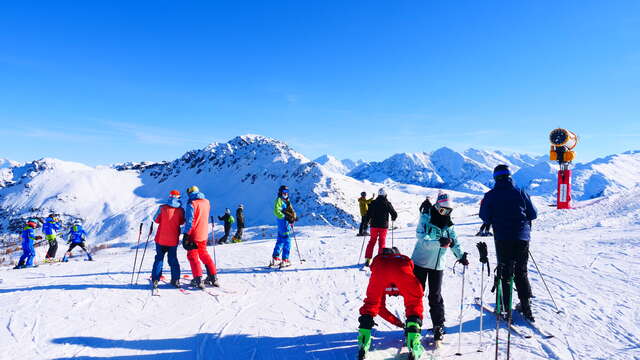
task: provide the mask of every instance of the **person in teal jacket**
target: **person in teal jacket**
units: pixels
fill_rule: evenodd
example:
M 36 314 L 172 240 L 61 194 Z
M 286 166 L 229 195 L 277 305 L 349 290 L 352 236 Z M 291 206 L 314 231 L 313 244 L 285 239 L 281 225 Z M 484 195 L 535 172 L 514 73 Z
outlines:
M 427 282 L 429 286 L 428 291 L 429 308 L 434 331 L 434 340 L 442 341 L 444 333 L 445 311 L 441 290 L 444 271 L 446 261 L 445 257 L 448 248 L 463 265 L 468 265 L 466 254 L 461 249 L 450 215 L 453 209 L 447 193 L 439 192 L 436 204 L 429 208 L 424 209 L 416 230 L 417 241 L 411 258 L 415 264 L 414 273 L 424 288 Z

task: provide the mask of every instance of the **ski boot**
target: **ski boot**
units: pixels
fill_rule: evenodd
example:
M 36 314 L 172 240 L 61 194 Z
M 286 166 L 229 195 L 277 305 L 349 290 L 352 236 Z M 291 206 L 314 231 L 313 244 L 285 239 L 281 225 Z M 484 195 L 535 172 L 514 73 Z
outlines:
M 365 260 L 364 267 L 370 267 L 371 261 L 371 259 L 367 258 Z
M 434 336 L 434 342 L 442 342 L 444 338 L 445 333 L 445 329 L 443 325 L 437 325 L 439 326 L 434 326 L 433 330 Z
M 218 287 L 220 286 L 216 275 L 208 275 L 204 281 L 204 284 L 207 285 L 211 286 Z
M 204 289 L 204 284 L 203 284 L 200 276 L 196 276 L 198 277 L 195 277 L 191 280 L 190 285 L 193 287 L 201 289 Z
M 152 283 L 152 289 L 158 289 L 158 280 L 154 280 Z
M 281 263 L 281 259 L 278 257 L 273 257 L 269 265 L 269 267 L 275 267 L 280 265 Z
M 92 256 L 88 253 L 87 254 L 87 261 L 93 261 L 93 260 Z
M 25 267 L 25 265 L 23 264 L 18 264 L 12 269 L 21 269 Z
M 171 285 L 177 288 L 180 288 L 181 284 L 180 285 L 180 280 L 178 279 L 172 279 L 170 282 Z
M 281 263 L 280 262 L 280 267 L 281 269 L 287 267 L 291 266 L 291 261 L 290 263 L 289 259 L 283 259 Z
M 70 253 L 68 252 L 66 253 L 65 254 L 62 260 L 60 261 L 64 262 L 68 262 L 68 257 L 69 259 Z
M 360 323 L 359 329 L 358 340 L 358 350 L 359 348 L 358 359 L 360 360 L 365 359 L 371 345 L 371 330 L 375 323 L 371 315 L 365 314 L 366 315 L 361 315 L 358 319 Z
M 406 345 L 410 352 L 409 356 L 409 360 L 415 360 L 419 359 L 424 351 L 424 348 L 421 343 L 421 319 L 416 316 L 408 316 L 405 328 L 406 336 Z
M 530 303 L 530 299 L 524 299 L 517 305 L 516 306 L 516 311 L 520 312 L 525 319 L 526 320 L 532 323 L 535 323 L 535 319 L 532 314 Z
M 480 231 L 476 233 L 475 236 L 478 237 L 485 236 L 484 233 L 485 232 Z

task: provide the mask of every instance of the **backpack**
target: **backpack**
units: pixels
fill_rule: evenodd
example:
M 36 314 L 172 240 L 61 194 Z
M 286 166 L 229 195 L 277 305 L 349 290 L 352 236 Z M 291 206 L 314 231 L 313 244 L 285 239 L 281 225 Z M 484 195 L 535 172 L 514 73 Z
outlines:
M 229 219 L 228 220 L 229 224 L 233 224 L 235 222 L 235 218 L 231 215 L 229 215 Z

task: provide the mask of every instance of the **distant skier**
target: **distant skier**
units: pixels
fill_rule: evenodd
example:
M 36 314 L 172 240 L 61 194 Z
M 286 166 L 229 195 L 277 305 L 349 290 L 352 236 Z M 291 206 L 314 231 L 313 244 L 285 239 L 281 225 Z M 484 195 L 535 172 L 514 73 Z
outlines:
M 86 231 L 83 229 L 81 221 L 76 220 L 67 235 L 68 239 L 67 243 L 71 245 L 66 252 L 62 260 L 63 262 L 67 262 L 71 254 L 71 252 L 75 247 L 79 247 L 86 253 L 88 262 L 93 260 L 91 255 L 87 249 L 85 243 L 87 235 Z
M 386 237 L 389 225 L 389 215 L 394 222 L 397 218 L 397 214 L 392 205 L 387 199 L 387 195 L 384 189 L 382 187 L 378 192 L 378 197 L 370 204 L 366 215 L 371 225 L 371 236 L 367 245 L 365 253 L 365 266 L 369 266 L 372 258 L 375 245 L 378 243 L 378 254 L 381 254 L 386 242 Z
M 469 263 L 460 246 L 450 215 L 453 209 L 447 193 L 439 192 L 435 206 L 434 204 L 427 213 L 422 213 L 416 231 L 417 241 L 411 258 L 415 264 L 414 273 L 424 288 L 428 282 L 428 293 L 429 309 L 433 326 L 434 341 L 442 341 L 444 334 L 445 310 L 444 303 L 441 293 L 445 263 L 444 257 L 447 252 L 447 248 L 451 249 L 456 258 L 465 266 Z
M 520 303 L 519 307 L 524 317 L 531 321 L 535 321 L 531 310 L 530 301 L 532 294 L 527 272 L 527 264 L 529 256 L 529 242 L 531 238 L 531 222 L 537 218 L 537 211 L 526 192 L 515 187 L 512 180 L 510 171 L 507 165 L 499 165 L 494 168 L 493 176 L 495 180 L 494 188 L 485 194 L 481 206 L 479 215 L 484 223 L 492 224 L 494 228 L 494 235 L 498 264 L 502 269 L 504 284 L 513 276 Z M 507 312 L 510 317 L 512 301 L 509 291 L 503 291 L 503 303 Z
M 237 230 L 235 234 L 232 238 L 233 243 L 234 242 L 242 242 L 243 230 L 245 226 L 244 211 L 244 207 L 241 203 L 236 210 L 236 224 Z
M 33 264 L 34 259 L 36 254 L 34 245 L 35 241 L 41 239 L 41 237 L 35 235 L 35 230 L 37 227 L 37 220 L 30 219 L 23 228 L 21 235 L 22 241 L 22 249 L 23 253 L 14 269 L 18 269 L 32 267 L 38 266 Z
M 191 284 L 193 287 L 203 288 L 205 284 L 215 286 L 219 286 L 216 267 L 207 250 L 207 243 L 209 228 L 210 204 L 203 194 L 197 186 L 192 186 L 187 189 L 187 193 L 189 198 L 186 208 L 186 215 L 185 226 L 183 230 L 183 246 L 187 251 L 187 257 L 189 261 L 193 277 Z M 203 284 L 202 277 L 202 268 L 200 262 L 204 263 L 208 274 Z
M 277 198 L 274 205 L 274 215 L 276 216 L 277 226 L 277 240 L 272 255 L 272 259 L 269 266 L 272 267 L 276 266 L 287 267 L 291 265 L 289 258 L 291 245 L 291 240 L 290 236 L 292 231 L 292 224 L 298 219 L 289 198 L 289 190 L 287 186 L 283 185 L 279 189 Z
M 223 244 L 227 243 L 230 233 L 232 225 L 235 220 L 231 214 L 231 210 L 228 208 L 225 209 L 225 214 L 222 216 L 218 216 L 218 220 L 223 221 L 224 229 L 224 235 L 218 242 L 218 244 Z
M 371 264 L 371 275 L 367 289 L 364 304 L 360 309 L 358 342 L 359 348 L 359 359 L 364 359 L 371 345 L 371 330 L 375 324 L 374 317 L 383 313 L 388 313 L 384 307 L 386 294 L 393 293 L 397 290 L 397 294 L 404 298 L 406 322 L 403 326 L 400 320 L 391 314 L 395 320 L 391 319 L 392 323 L 397 326 L 404 327 L 406 336 L 406 343 L 414 359 L 419 359 L 424 350 L 421 344 L 421 331 L 423 311 L 422 299 L 423 295 L 423 288 L 413 272 L 414 265 L 411 259 L 399 253 L 398 248 L 385 248 L 380 255 L 376 256 Z
M 157 288 L 162 272 L 164 256 L 168 254 L 168 262 L 171 269 L 171 285 L 179 288 L 180 270 L 180 266 L 177 257 L 177 246 L 179 242 L 180 232 L 180 228 L 185 222 L 185 215 L 180 198 L 180 193 L 177 189 L 170 192 L 169 198 L 166 204 L 161 205 L 154 216 L 154 222 L 159 224 L 155 237 L 156 249 L 156 254 L 152 269 L 152 283 L 154 288 Z
M 55 214 L 51 213 L 46 219 L 42 229 L 44 234 L 45 234 L 45 238 L 48 242 L 49 246 L 48 250 L 45 256 L 45 259 L 52 260 L 55 258 L 58 247 L 58 243 L 57 241 L 58 235 L 58 231 L 62 229 L 62 224 Z
M 374 199 L 374 195 L 369 199 L 366 198 L 367 193 L 362 191 L 361 196 L 358 200 L 361 217 L 361 223 L 359 229 L 358 236 L 365 236 L 370 235 L 367 230 L 368 230 L 368 223 L 367 214 L 369 205 Z
M 427 213 L 428 213 L 431 207 L 432 207 L 432 203 L 430 201 L 430 197 L 428 194 L 425 199 L 420 206 L 419 210 L 420 214 Z

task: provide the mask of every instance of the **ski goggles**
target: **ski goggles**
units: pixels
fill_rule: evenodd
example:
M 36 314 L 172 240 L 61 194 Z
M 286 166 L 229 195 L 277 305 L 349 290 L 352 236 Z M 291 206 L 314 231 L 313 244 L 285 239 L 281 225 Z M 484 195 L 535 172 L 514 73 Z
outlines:
M 284 191 L 283 189 L 281 193 L 284 195 L 286 194 L 287 196 L 289 194 L 289 190 L 285 189 Z
M 452 211 L 453 209 L 448 207 L 444 207 L 438 206 L 437 209 L 438 213 L 443 216 L 445 216 L 449 215 Z

